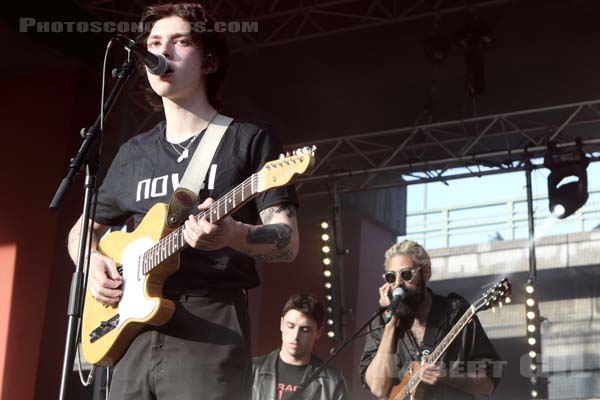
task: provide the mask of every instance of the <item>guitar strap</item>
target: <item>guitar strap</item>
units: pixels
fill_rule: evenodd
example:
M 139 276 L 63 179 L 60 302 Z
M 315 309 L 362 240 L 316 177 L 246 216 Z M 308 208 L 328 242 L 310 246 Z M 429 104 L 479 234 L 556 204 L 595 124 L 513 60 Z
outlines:
M 434 349 L 436 344 L 435 341 L 437 335 L 442 324 L 443 312 L 445 303 L 441 297 L 434 294 L 432 297 L 432 302 L 429 314 L 428 316 L 426 329 L 424 335 L 423 342 L 419 350 L 419 359 L 430 354 Z
M 168 211 L 167 225 L 171 228 L 176 228 L 189 216 L 198 199 L 199 192 L 203 188 L 209 165 L 213 158 L 217 148 L 228 127 L 234 119 L 217 113 L 211 122 L 210 122 L 195 151 L 186 169 L 179 186 L 170 199 Z

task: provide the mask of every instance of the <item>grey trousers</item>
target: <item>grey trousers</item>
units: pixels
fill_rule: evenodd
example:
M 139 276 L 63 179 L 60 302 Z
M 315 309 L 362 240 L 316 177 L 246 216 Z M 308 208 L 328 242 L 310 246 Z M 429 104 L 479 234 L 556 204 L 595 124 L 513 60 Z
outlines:
M 245 292 L 241 290 L 210 290 L 201 294 L 177 295 L 176 310 L 171 320 L 165 326 L 149 328 L 136 337 L 124 355 L 114 367 L 109 394 L 109 400 L 216 400 L 220 399 L 235 400 L 250 399 L 251 375 L 250 333 Z

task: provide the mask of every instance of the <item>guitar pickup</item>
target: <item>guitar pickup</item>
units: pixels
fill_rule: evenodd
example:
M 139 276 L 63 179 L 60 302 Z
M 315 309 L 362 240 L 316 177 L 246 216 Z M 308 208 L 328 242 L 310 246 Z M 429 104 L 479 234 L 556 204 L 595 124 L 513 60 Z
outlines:
M 93 343 L 114 329 L 115 329 L 119 322 L 120 317 L 118 313 L 115 316 L 108 320 L 100 322 L 100 325 L 89 334 L 90 342 Z

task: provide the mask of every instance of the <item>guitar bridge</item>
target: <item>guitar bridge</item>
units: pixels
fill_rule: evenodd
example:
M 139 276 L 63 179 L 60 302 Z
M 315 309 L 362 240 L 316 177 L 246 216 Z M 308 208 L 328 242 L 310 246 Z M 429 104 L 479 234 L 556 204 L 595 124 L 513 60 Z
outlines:
M 119 322 L 119 314 L 117 314 L 109 320 L 99 322 L 101 324 L 89 334 L 90 338 L 90 342 L 93 343 L 114 329 L 115 329 Z

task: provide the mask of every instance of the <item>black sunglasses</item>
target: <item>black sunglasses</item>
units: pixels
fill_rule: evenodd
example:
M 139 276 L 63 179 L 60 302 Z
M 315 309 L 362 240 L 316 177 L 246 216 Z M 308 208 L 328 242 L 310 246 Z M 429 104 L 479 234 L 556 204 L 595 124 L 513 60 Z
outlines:
M 406 268 L 399 271 L 400 278 L 405 282 L 409 282 L 413 280 L 415 276 L 417 271 L 420 270 L 420 266 L 416 268 Z M 396 282 L 398 271 L 386 271 L 382 276 L 386 282 L 391 284 Z

